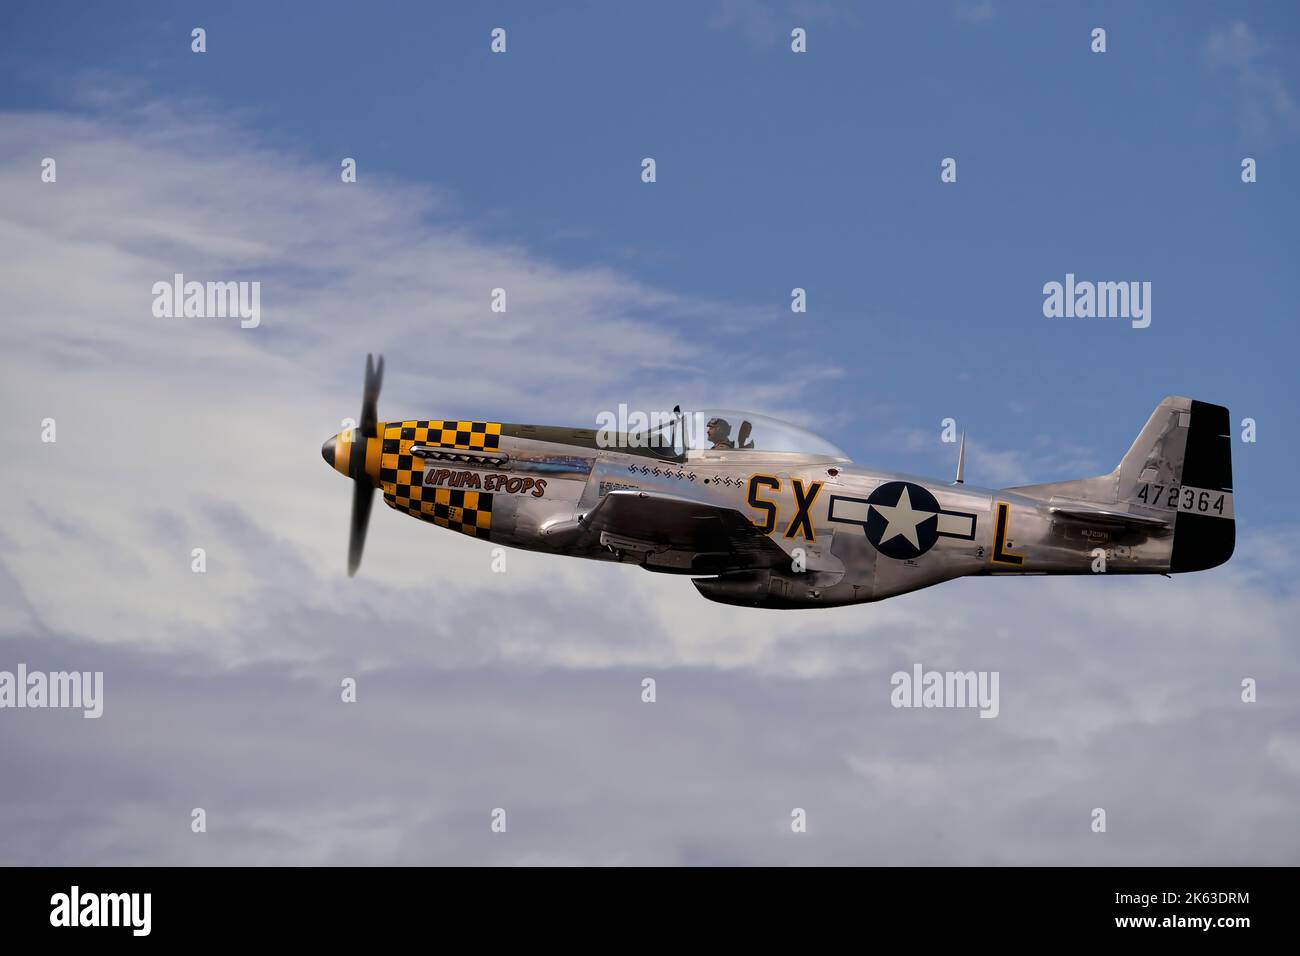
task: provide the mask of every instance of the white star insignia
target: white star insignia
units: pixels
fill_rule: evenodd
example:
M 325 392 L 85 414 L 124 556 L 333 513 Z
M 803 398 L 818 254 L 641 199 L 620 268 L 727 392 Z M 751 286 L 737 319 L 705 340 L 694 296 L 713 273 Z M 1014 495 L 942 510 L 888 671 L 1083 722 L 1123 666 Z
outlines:
M 880 538 L 880 544 L 884 544 L 894 537 L 902 536 L 916 549 L 921 550 L 917 530 L 919 524 L 932 517 L 935 512 L 917 511 L 912 508 L 908 489 L 905 486 L 895 506 L 871 505 L 887 519 L 887 526 Z

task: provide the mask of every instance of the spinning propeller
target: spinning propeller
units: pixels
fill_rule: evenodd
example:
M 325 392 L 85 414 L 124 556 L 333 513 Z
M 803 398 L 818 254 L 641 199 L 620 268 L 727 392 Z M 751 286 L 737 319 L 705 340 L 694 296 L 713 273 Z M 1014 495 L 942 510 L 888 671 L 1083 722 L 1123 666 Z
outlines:
M 354 575 L 360 563 L 375 490 L 375 480 L 366 468 L 372 441 L 378 441 L 377 400 L 381 389 L 384 363 L 381 355 L 376 364 L 368 353 L 363 391 L 363 400 L 359 426 L 349 432 L 345 431 L 327 441 L 322 447 L 322 455 L 329 464 L 354 480 L 354 489 L 348 551 L 348 575 Z

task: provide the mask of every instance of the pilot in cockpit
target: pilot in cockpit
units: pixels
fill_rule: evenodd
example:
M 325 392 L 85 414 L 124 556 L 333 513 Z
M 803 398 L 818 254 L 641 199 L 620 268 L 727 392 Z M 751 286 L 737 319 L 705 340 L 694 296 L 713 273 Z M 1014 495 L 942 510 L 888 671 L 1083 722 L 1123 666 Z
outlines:
M 730 439 L 731 426 L 727 420 L 714 417 L 707 422 L 707 436 L 711 449 L 735 449 L 735 444 Z

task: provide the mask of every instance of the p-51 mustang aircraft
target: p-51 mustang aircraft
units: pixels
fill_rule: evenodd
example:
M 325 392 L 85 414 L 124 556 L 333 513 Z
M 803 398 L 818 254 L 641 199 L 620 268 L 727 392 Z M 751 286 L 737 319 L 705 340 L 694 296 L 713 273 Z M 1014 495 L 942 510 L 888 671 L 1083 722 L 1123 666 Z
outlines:
M 1162 574 L 1210 569 L 1230 559 L 1235 541 L 1228 410 L 1178 396 L 1163 399 L 1115 470 L 1104 476 L 1002 489 L 971 488 L 962 483 L 962 453 L 954 484 L 859 468 L 837 448 L 801 429 L 758 415 L 733 411 L 679 412 L 637 432 L 474 421 L 424 420 L 379 423 L 376 412 L 384 365 L 368 356 L 360 423 L 326 441 L 321 452 L 329 465 L 355 481 L 348 568 L 353 575 L 359 564 L 375 488 L 390 507 L 425 521 L 503 545 L 556 554 L 637 564 L 650 571 L 689 575 L 702 596 L 726 604 L 774 608 L 824 607 L 880 600 L 967 575 Z

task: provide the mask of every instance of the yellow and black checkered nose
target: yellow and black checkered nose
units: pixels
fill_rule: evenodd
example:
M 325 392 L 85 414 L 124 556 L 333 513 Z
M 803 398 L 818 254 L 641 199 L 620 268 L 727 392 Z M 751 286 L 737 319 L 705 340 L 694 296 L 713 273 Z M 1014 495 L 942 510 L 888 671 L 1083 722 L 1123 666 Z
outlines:
M 368 477 L 372 483 L 378 484 L 381 440 L 377 438 L 363 439 L 357 429 L 343 431 L 327 440 L 322 446 L 321 451 L 323 459 L 339 473 L 357 479 Z M 379 424 L 377 434 L 383 434 L 383 425 Z

